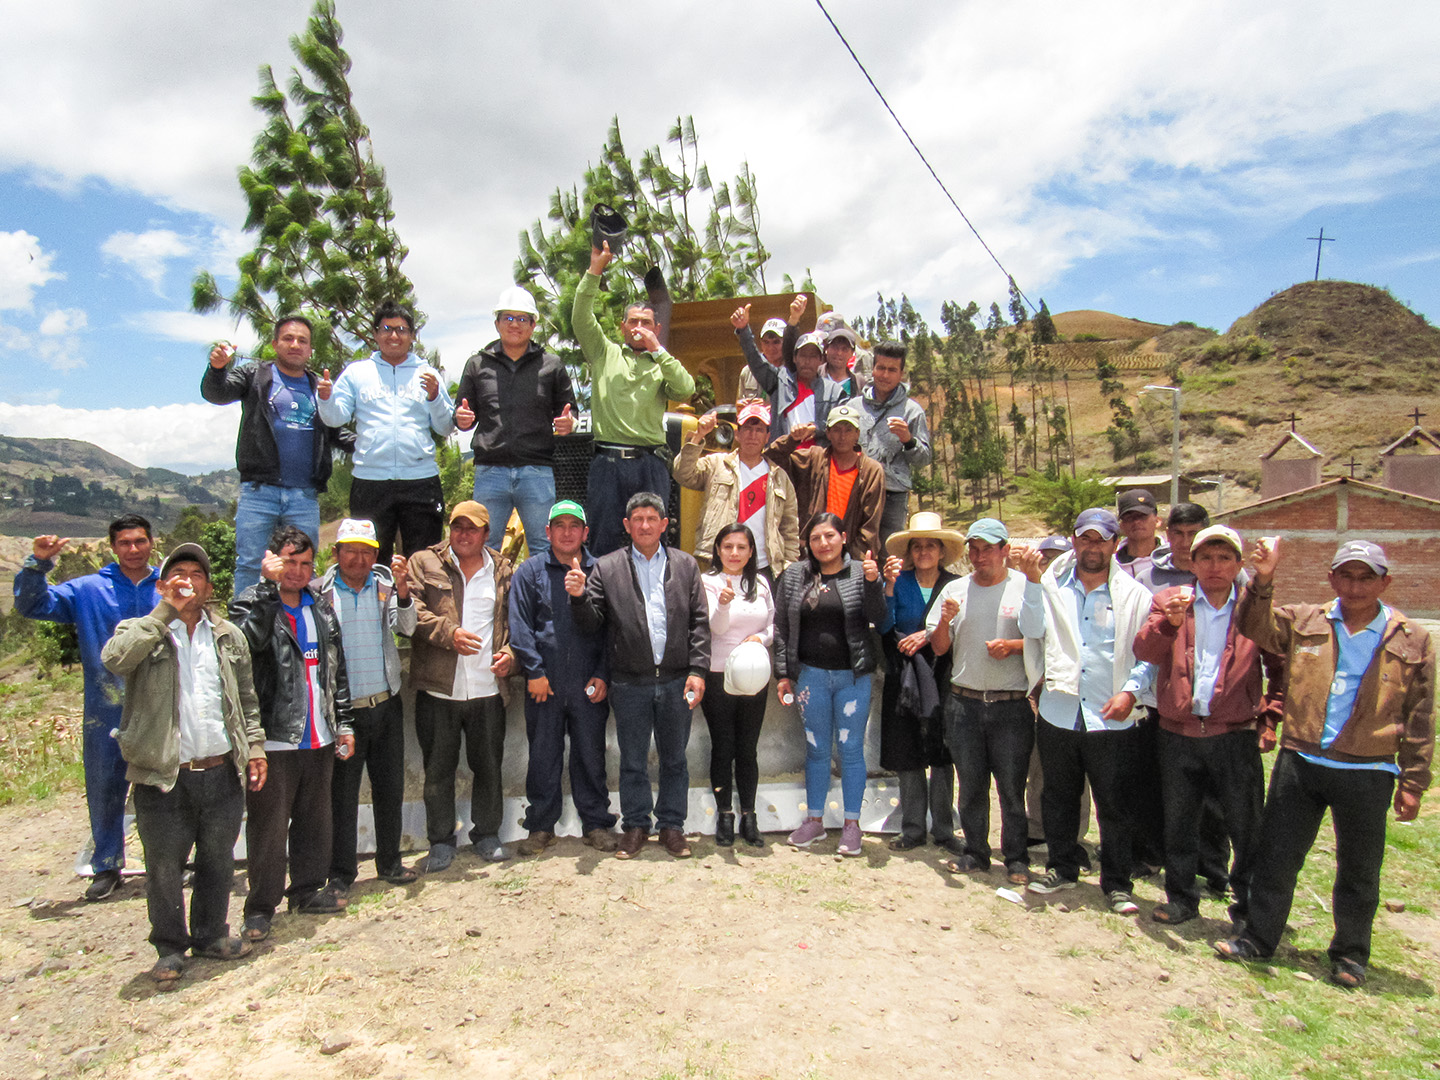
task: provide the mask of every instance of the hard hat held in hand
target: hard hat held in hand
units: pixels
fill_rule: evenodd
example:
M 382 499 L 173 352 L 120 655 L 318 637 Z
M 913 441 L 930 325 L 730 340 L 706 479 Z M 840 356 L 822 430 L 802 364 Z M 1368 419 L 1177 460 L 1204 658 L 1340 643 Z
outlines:
M 724 672 L 724 689 L 727 694 L 739 696 L 750 696 L 765 690 L 771 675 L 771 663 L 768 650 L 757 641 L 746 641 L 737 646 L 727 659 Z

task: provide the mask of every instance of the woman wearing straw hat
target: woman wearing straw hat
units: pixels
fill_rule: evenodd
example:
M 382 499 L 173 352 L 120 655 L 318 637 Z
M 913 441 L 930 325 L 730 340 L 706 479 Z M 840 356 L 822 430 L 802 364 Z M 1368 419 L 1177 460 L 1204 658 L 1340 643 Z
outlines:
M 961 559 L 965 544 L 959 531 L 945 528 L 940 514 L 919 511 L 910 518 L 909 527 L 890 536 L 885 546 L 890 557 L 887 570 L 898 563 L 904 567 L 886 587 L 888 619 L 879 626 L 888 666 L 882 692 L 880 766 L 897 774 L 900 794 L 901 834 L 888 845 L 894 850 L 907 851 L 926 843 L 927 804 L 930 818 L 930 833 L 936 844 L 958 855 L 965 850 L 954 835 L 955 811 L 954 765 L 944 742 L 941 689 L 949 683 L 950 654 L 937 658 L 929 646 L 925 620 L 946 585 L 958 577 L 943 568 Z

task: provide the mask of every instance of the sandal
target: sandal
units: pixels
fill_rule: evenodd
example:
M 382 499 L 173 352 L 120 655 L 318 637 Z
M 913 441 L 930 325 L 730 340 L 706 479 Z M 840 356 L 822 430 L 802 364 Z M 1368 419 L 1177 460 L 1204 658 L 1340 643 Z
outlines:
M 979 871 L 987 871 L 988 867 L 981 864 L 978 858 L 968 853 L 955 859 L 941 861 L 941 866 L 950 873 L 956 874 Z
M 271 930 L 271 920 L 265 916 L 257 914 L 247 917 L 244 921 L 241 935 L 245 941 L 253 943 L 263 941 L 269 937 Z
M 1179 925 L 1198 918 L 1198 911 L 1175 903 L 1166 902 L 1157 906 L 1152 911 L 1151 918 L 1154 922 L 1165 925 Z
M 191 949 L 193 956 L 227 961 L 241 958 L 249 954 L 253 947 L 251 941 L 235 937 L 223 937 L 215 940 L 202 947 Z
M 1357 989 L 1364 985 L 1366 980 L 1366 970 L 1364 966 L 1353 960 L 1346 958 L 1341 958 L 1334 962 L 1331 972 L 1331 979 L 1336 985 L 1346 989 Z
M 1256 944 L 1247 937 L 1243 936 L 1238 936 L 1234 938 L 1221 940 L 1214 943 L 1213 948 L 1220 958 L 1227 960 L 1244 961 L 1256 960 L 1264 958 Z
M 391 871 L 378 874 L 379 879 L 388 883 L 404 885 L 413 883 L 418 880 L 419 875 L 417 871 L 398 863 Z
M 184 967 L 184 957 L 179 954 L 172 954 L 159 958 L 148 974 L 153 981 L 163 984 L 172 982 L 180 978 Z

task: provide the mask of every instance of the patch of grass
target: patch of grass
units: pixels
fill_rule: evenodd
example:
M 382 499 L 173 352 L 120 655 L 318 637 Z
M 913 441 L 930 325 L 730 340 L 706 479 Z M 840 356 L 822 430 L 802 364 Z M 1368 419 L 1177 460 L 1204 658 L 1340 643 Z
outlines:
M 849 915 L 862 909 L 859 903 L 848 897 L 838 899 L 818 901 L 818 906 L 839 915 Z
M 0 693 L 0 806 L 22 799 L 40 800 L 83 786 L 83 768 L 81 764 L 81 734 L 83 719 L 83 680 L 78 672 L 65 672 L 55 677 L 26 683 L 2 683 Z

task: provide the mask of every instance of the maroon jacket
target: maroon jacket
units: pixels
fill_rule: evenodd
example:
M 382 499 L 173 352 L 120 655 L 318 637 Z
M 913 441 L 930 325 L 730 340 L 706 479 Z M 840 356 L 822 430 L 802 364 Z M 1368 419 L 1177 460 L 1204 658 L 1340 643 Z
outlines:
M 1230 620 L 1208 717 L 1196 716 L 1192 711 L 1195 671 L 1195 631 L 1194 600 L 1187 610 L 1183 625 L 1175 628 L 1164 615 L 1164 604 L 1178 592 L 1178 586 L 1162 590 L 1153 599 L 1150 614 L 1133 644 L 1135 658 L 1157 664 L 1156 691 L 1161 728 L 1176 734 L 1193 737 L 1215 736 L 1255 725 L 1257 718 L 1263 727 L 1274 729 L 1283 711 L 1283 660 L 1259 649 L 1253 641 L 1237 634 L 1240 593 Z M 1261 675 L 1262 662 L 1269 685 L 1269 694 L 1263 694 Z

